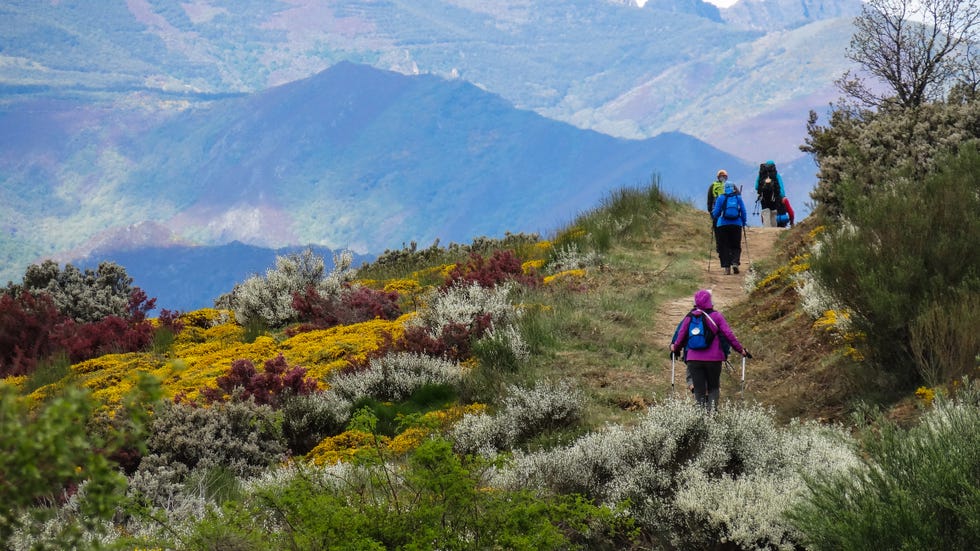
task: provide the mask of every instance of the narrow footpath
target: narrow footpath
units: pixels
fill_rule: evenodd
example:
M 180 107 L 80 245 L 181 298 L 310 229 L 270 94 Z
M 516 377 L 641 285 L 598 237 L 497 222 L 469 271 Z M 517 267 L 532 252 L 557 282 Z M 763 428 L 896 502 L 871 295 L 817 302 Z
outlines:
M 719 266 L 717 255 L 713 253 L 710 263 L 704 261 L 700 287 L 711 289 L 715 307 L 723 312 L 730 306 L 747 299 L 748 294 L 745 288 L 745 280 L 752 262 L 772 255 L 774 245 L 784 228 L 747 227 L 746 237 L 743 243 L 741 274 L 725 275 L 724 270 Z M 681 297 L 661 305 L 656 316 L 654 326 L 653 344 L 668 349 L 677 323 L 693 308 L 693 295 Z

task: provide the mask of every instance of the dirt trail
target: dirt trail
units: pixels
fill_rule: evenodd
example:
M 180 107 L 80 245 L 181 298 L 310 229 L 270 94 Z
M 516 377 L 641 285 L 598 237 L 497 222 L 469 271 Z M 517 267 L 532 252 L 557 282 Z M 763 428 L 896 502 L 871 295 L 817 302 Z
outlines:
M 725 275 L 718 262 L 717 255 L 712 253 L 710 265 L 706 262 L 702 263 L 701 288 L 711 289 L 715 308 L 724 312 L 726 308 L 747 298 L 744 282 L 750 263 L 768 256 L 772 253 L 773 247 L 779 236 L 785 229 L 779 228 L 747 227 L 746 231 L 747 247 L 743 239 L 742 262 L 742 270 L 740 274 Z M 662 304 L 658 310 L 654 326 L 654 344 L 659 347 L 668 348 L 676 325 L 684 315 L 688 313 L 693 306 L 693 294 Z

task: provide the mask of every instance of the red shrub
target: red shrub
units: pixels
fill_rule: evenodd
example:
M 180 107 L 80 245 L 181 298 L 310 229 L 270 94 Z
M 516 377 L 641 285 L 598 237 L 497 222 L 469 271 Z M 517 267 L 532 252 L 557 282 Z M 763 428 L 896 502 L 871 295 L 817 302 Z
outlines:
M 148 312 L 155 308 L 156 298 L 149 299 L 142 289 L 137 287 L 132 289 L 129 299 L 126 319 L 133 323 L 139 323 L 145 320 Z
M 511 250 L 497 250 L 488 260 L 477 253 L 471 253 L 470 257 L 466 263 L 458 263 L 448 275 L 443 287 L 449 287 L 458 283 L 469 284 L 475 282 L 481 286 L 489 288 L 508 280 L 513 280 L 528 286 L 536 286 L 541 282 L 541 278 L 536 274 L 524 274 L 520 260 Z
M 396 292 L 388 292 L 359 287 L 353 289 L 345 288 L 342 292 L 340 298 L 323 296 L 311 285 L 302 293 L 294 293 L 292 307 L 297 313 L 301 324 L 291 328 L 286 332 L 291 335 L 316 329 L 323 329 L 339 325 L 346 325 L 379 318 L 389 320 L 396 319 L 401 313 Z
M 39 360 L 49 356 L 57 349 L 57 343 L 52 337 L 53 329 L 66 319 L 58 310 L 50 296 L 46 294 L 35 295 L 29 292 L 23 292 L 15 297 L 10 293 L 0 294 L 0 376 L 27 375 L 33 372 Z
M 178 311 L 174 311 L 162 309 L 157 319 L 161 328 L 165 328 L 171 331 L 175 335 L 179 334 L 183 329 L 185 324 L 183 320 L 181 319 L 182 313 Z
M 368 366 L 371 359 L 395 352 L 408 352 L 459 361 L 467 359 L 471 354 L 472 342 L 483 336 L 491 326 L 491 314 L 482 314 L 468 324 L 458 323 L 442 326 L 438 337 L 432 337 L 424 327 L 414 326 L 408 327 L 400 338 L 393 342 L 389 336 L 384 344 L 362 361 L 350 360 L 345 371 L 356 371 L 364 369 Z
M 142 351 L 149 347 L 153 340 L 154 328 L 151 323 L 144 319 L 135 323 L 116 316 L 109 316 L 97 322 L 79 324 L 72 320 L 66 320 L 52 332 L 59 348 L 64 350 L 72 362 L 78 362 L 106 354 Z
M 316 379 L 306 377 L 306 369 L 298 366 L 290 367 L 281 353 L 276 358 L 266 361 L 263 367 L 263 372 L 258 372 L 251 360 L 243 359 L 234 361 L 227 375 L 217 378 L 217 388 L 206 388 L 201 391 L 202 396 L 210 403 L 224 400 L 224 395 L 231 395 L 237 388 L 242 390 L 242 399 L 254 398 L 256 403 L 277 407 L 285 394 L 302 395 L 309 394 L 316 390 Z

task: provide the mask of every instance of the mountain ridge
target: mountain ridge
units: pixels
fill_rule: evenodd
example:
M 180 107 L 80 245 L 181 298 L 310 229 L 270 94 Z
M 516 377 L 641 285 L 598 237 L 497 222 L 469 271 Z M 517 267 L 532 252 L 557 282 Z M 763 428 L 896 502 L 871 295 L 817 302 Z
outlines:
M 666 190 L 679 197 L 700 198 L 705 164 L 724 166 L 731 172 L 749 174 L 752 166 L 685 134 L 671 133 L 645 140 L 626 140 L 579 128 L 510 106 L 506 100 L 461 80 L 448 81 L 432 75 L 409 76 L 364 65 L 342 63 L 318 75 L 253 95 L 219 100 L 165 119 L 137 112 L 53 110 L 43 117 L 63 134 L 42 150 L 13 148 L 0 157 L 0 197 L 11 200 L 0 205 L 8 229 L 3 236 L 9 279 L 20 275 L 9 268 L 70 249 L 85 256 L 105 232 L 151 222 L 173 231 L 173 239 L 206 246 L 235 240 L 271 248 L 307 243 L 368 253 L 411 241 L 468 241 L 480 235 L 497 236 L 504 231 L 547 233 L 598 201 L 613 188 L 646 184 L 656 172 Z M 0 132 L 0 143 L 32 138 L 32 118 L 20 119 L 8 112 Z M 95 132 L 87 118 L 105 116 Z

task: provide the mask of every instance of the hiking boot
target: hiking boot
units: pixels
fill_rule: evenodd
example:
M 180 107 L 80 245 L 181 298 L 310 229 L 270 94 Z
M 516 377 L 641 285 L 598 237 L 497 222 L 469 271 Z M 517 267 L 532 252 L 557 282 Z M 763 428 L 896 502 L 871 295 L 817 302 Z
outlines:
M 735 274 L 739 274 L 739 269 L 738 265 L 736 265 L 732 267 L 734 275 Z
M 727 266 L 724 268 L 725 275 L 730 275 L 731 273 L 731 268 Z

